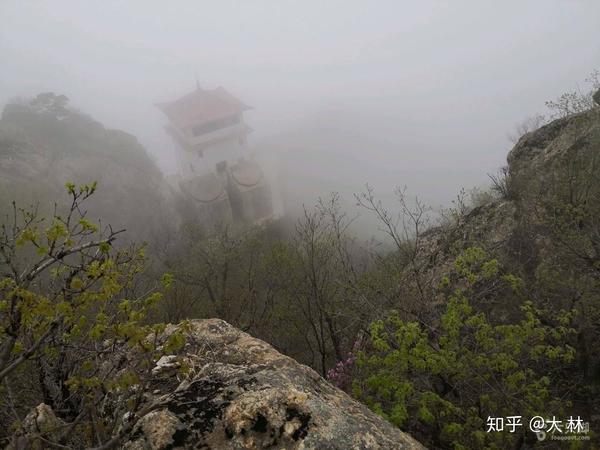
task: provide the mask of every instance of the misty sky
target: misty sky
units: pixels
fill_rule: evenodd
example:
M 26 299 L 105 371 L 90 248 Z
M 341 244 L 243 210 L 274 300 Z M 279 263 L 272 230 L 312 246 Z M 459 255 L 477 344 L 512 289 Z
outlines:
M 166 173 L 174 172 L 173 146 L 161 127 L 167 122 L 152 104 L 182 95 L 194 88 L 196 75 L 203 88 L 223 86 L 255 108 L 247 117 L 254 129 L 251 144 L 284 160 L 282 171 L 293 169 L 298 189 L 305 183 L 311 196 L 321 189 L 358 190 L 367 181 L 383 189 L 405 184 L 434 204 L 448 202 L 460 188 L 485 183 L 487 173 L 504 164 L 510 145 L 507 136 L 517 122 L 544 109 L 544 102 L 575 86 L 600 64 L 600 2 L 596 1 L 354 1 L 66 1 L 0 0 L 0 105 L 17 96 L 32 96 L 45 90 L 65 93 L 77 107 L 109 126 L 135 133 Z

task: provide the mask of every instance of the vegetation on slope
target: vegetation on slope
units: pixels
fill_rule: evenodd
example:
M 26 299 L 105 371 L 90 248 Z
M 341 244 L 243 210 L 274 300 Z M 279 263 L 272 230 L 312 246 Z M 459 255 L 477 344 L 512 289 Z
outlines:
M 522 137 L 508 157 L 509 167 L 493 179 L 494 191 L 477 195 L 478 204 L 469 208 L 460 199 L 435 227 L 433 211 L 398 190 L 398 214 L 386 210 L 370 188 L 355 198 L 362 211 L 376 218 L 389 244 L 357 242 L 348 231 L 353 219 L 342 210 L 336 195 L 308 209 L 294 225 L 282 220 L 260 228 L 204 227 L 189 213 L 184 198 L 161 209 L 172 219 L 167 227 L 154 217 L 162 201 L 160 175 L 133 137 L 109 130 L 67 107 L 65 98 L 45 94 L 32 101 L 8 105 L 0 122 L 0 168 L 7 183 L 2 193 L 28 203 L 39 198 L 40 214 L 14 216 L 11 203 L 3 199 L 2 208 L 8 212 L 2 237 L 0 331 L 2 390 L 0 417 L 5 439 L 32 407 L 42 401 L 52 406 L 65 422 L 86 431 L 83 447 L 112 442 L 124 411 L 136 413 L 135 393 L 145 389 L 149 367 L 166 349 L 148 348 L 144 339 L 159 322 L 218 316 L 313 368 L 431 448 L 515 448 L 554 444 L 540 441 L 524 426 L 512 433 L 486 433 L 487 416 L 528 416 L 580 416 L 589 421 L 592 440 L 600 390 L 600 358 L 596 349 L 600 334 L 600 165 L 600 114 L 596 106 L 573 111 Z M 118 354 L 131 347 L 147 355 L 146 363 L 120 386 L 132 399 L 117 413 L 96 408 L 110 387 L 99 376 L 111 362 L 105 358 L 107 341 Z M 107 196 L 89 209 L 104 223 L 99 226 L 79 209 L 62 203 L 78 219 L 69 226 L 51 206 L 65 180 L 100 176 L 100 192 Z M 135 241 L 137 231 L 153 224 L 154 233 L 147 233 L 146 263 L 150 270 L 142 274 L 136 255 L 117 245 L 107 223 L 130 226 Z M 53 270 L 35 275 L 35 283 L 22 284 L 36 261 L 48 261 Z M 164 268 L 170 289 L 160 298 L 148 293 L 156 290 Z M 70 197 L 95 192 L 95 184 L 80 189 L 69 183 Z M 79 236 L 91 245 L 79 251 Z
M 69 181 L 80 185 L 95 181 L 103 188 L 96 195 L 89 212 L 90 216 L 129 230 L 132 239 L 143 240 L 147 238 L 150 230 L 159 226 L 160 221 L 164 219 L 156 211 L 168 211 L 164 198 L 164 187 L 162 174 L 134 136 L 121 131 L 108 129 L 84 114 L 69 107 L 66 96 L 45 92 L 30 100 L 17 100 L 5 106 L 0 119 L 0 213 L 9 212 L 12 199 L 24 205 L 39 205 L 44 213 L 51 214 L 54 201 L 61 201 L 65 182 Z

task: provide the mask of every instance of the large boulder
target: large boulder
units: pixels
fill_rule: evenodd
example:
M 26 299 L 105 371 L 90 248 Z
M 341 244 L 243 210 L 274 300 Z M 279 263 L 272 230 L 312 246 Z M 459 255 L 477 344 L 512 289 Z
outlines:
M 271 346 L 240 331 L 222 320 L 193 320 L 185 348 L 180 355 L 164 358 L 156 364 L 152 396 L 156 399 L 166 396 L 168 400 L 162 408 L 154 410 L 139 421 L 122 446 L 127 450 L 189 448 L 220 449 L 423 449 L 419 443 L 357 402 L 322 378 L 314 371 L 279 353 Z M 186 376 L 176 376 L 179 363 L 189 368 Z M 176 326 L 170 325 L 165 332 L 166 336 L 176 330 Z
M 266 449 L 392 450 L 397 449 L 422 450 L 422 445 L 319 376 L 315 371 L 279 353 L 267 343 L 254 338 L 219 319 L 188 321 L 183 329 L 180 325 L 169 325 L 157 341 L 162 344 L 176 330 L 183 330 L 187 337 L 185 347 L 176 354 L 161 357 L 153 366 L 151 387 L 145 393 L 140 415 L 134 419 L 128 412 L 126 430 L 115 448 L 130 450 L 164 450 L 187 449 L 219 450 Z M 48 405 L 40 404 L 27 416 L 21 429 L 15 434 L 8 448 L 13 450 L 46 448 L 45 442 L 59 440 L 65 424 Z M 116 391 L 104 403 L 104 407 L 110 409 L 121 399 Z M 84 448 L 72 434 L 69 448 Z M 122 361 L 135 361 L 136 354 L 127 354 Z
M 579 169 L 575 165 L 591 168 L 597 158 L 600 141 L 600 112 L 596 107 L 587 111 L 555 120 L 531 132 L 524 135 L 510 152 L 507 158 L 511 180 L 520 200 L 531 195 L 545 194 L 548 189 L 552 188 L 558 178 L 564 178 L 567 171 Z

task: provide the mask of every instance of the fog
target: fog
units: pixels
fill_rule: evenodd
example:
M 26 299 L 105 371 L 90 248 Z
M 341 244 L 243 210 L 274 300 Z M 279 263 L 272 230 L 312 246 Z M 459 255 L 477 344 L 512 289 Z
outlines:
M 435 207 L 450 202 L 460 189 L 485 184 L 488 174 L 504 164 L 510 145 L 507 135 L 518 121 L 544 109 L 544 102 L 575 86 L 600 64 L 600 3 L 596 1 L 424 1 L 420 2 L 314 1 L 101 1 L 4 1 L 0 3 L 0 105 L 15 97 L 52 91 L 66 94 L 74 105 L 108 126 L 134 133 L 166 174 L 175 173 L 174 145 L 163 129 L 166 119 L 153 104 L 183 95 L 199 84 L 207 89 L 222 86 L 254 108 L 245 115 L 253 129 L 249 145 L 274 167 L 290 206 L 313 202 L 315 197 L 336 189 L 347 199 L 369 182 L 386 198 L 394 185 L 405 186 Z

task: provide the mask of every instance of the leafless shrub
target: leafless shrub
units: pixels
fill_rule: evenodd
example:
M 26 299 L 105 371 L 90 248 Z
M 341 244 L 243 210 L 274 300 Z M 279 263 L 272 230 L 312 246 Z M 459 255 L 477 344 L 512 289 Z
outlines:
M 552 111 L 550 118 L 553 119 L 565 117 L 569 115 L 586 111 L 591 109 L 595 106 L 593 98 L 593 94 L 600 88 L 600 70 L 594 70 L 585 81 L 586 87 L 577 86 L 577 89 L 564 93 L 555 100 L 546 102 L 546 106 Z
M 510 175 L 509 171 L 508 166 L 502 166 L 497 173 L 493 174 L 488 174 L 492 184 L 491 187 L 492 192 L 494 192 L 498 194 L 500 198 L 505 199 L 510 198 L 511 194 Z
M 477 208 L 489 204 L 499 197 L 499 194 L 495 190 L 483 188 L 475 187 L 469 191 L 470 203 L 472 208 Z
M 515 125 L 513 132 L 509 133 L 507 137 L 513 145 L 517 143 L 521 137 L 528 133 L 537 129 L 544 125 L 548 120 L 546 116 L 542 114 L 536 114 L 536 115 L 529 117 L 525 119 L 521 122 Z

